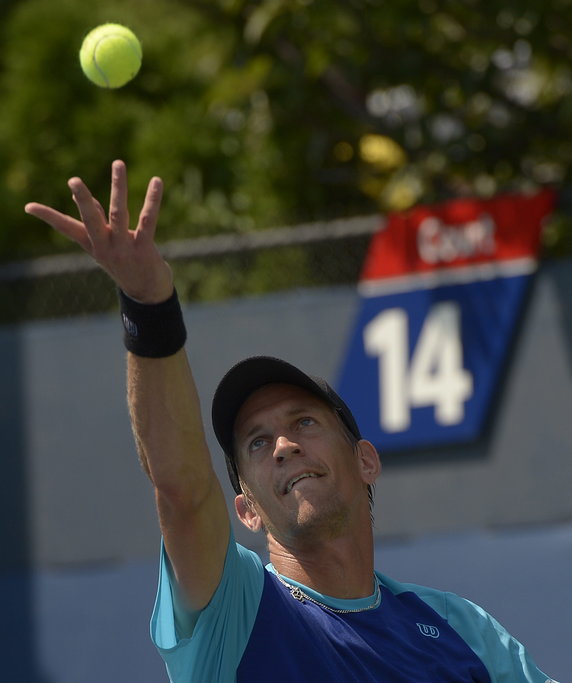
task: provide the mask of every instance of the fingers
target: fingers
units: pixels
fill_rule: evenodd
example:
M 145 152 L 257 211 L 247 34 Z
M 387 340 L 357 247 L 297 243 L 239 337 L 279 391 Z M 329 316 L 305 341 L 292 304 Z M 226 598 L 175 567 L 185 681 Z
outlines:
M 117 234 L 126 233 L 129 227 L 129 216 L 127 204 L 127 197 L 128 193 L 127 186 L 127 175 L 125 163 L 119 160 L 115 160 L 112 165 L 112 177 L 109 216 L 109 225 L 112 231 Z
M 127 205 L 127 174 L 124 162 L 115 160 L 112 165 L 112 175 L 109 220 L 105 215 L 103 207 L 93 196 L 83 181 L 78 177 L 71 178 L 68 183 L 73 199 L 79 210 L 81 222 L 50 207 L 32 202 L 25 206 L 26 213 L 33 215 L 47 223 L 56 230 L 76 242 L 98 260 L 105 259 L 109 249 L 116 243 L 113 236 L 122 237 L 120 243 L 125 246 L 125 239 L 129 234 L 138 241 L 141 239 L 149 243 L 153 242 L 163 193 L 163 184 L 160 178 L 154 177 L 150 180 L 136 230 L 132 234 L 129 230 L 129 215 Z
M 100 202 L 98 201 L 94 198 L 94 200 L 98 209 L 100 212 L 104 221 L 107 221 L 107 217 L 104 209 Z
M 71 217 L 61 213 L 52 208 L 38 203 L 33 202 L 25 205 L 24 209 L 26 213 L 35 217 L 45 222 L 58 232 L 79 244 L 86 251 L 90 252 L 92 247 L 91 241 L 83 223 Z
M 144 204 L 140 213 L 137 231 L 141 236 L 150 241 L 154 239 L 163 192 L 163 183 L 160 177 L 153 177 L 149 182 L 145 198 Z
M 98 201 L 94 199 L 89 190 L 80 178 L 75 177 L 68 180 L 68 186 L 72 193 L 72 197 L 77 206 L 84 225 L 86 230 L 93 243 L 98 243 L 105 239 L 107 230 L 106 221 Z

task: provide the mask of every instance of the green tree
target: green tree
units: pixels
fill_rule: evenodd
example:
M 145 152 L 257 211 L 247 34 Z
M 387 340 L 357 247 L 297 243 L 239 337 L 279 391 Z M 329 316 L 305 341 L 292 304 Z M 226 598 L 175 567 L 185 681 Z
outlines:
M 396 4 L 375 0 L 162 0 L 105 0 L 87 5 L 71 0 L 21 0 L 6 7 L 0 35 L 0 175 L 0 194 L 4 215 L 0 241 L 0 258 L 4 261 L 70 249 L 70 245 L 23 214 L 22 205 L 29 200 L 44 201 L 73 211 L 64 180 L 80 173 L 99 196 L 107 195 L 110 160 L 119 156 L 129 163 L 134 211 L 152 174 L 163 175 L 167 187 L 160 240 L 225 232 L 242 232 L 301 221 L 407 208 L 416 202 L 432 202 L 459 195 L 486 195 L 552 184 L 561 190 L 562 204 L 545 238 L 548 254 L 571 254 L 572 242 L 566 191 L 571 182 L 572 135 L 572 2 L 568 0 L 489 1 L 481 0 L 404 0 Z M 84 34 L 104 21 L 126 23 L 141 37 L 144 51 L 143 68 L 135 80 L 120 90 L 98 89 L 80 71 L 77 54 Z

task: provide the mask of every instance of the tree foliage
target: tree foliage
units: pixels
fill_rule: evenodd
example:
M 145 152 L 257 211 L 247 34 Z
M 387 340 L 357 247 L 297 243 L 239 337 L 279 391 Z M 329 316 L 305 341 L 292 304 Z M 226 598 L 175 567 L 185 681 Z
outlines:
M 561 190 L 561 204 L 545 240 L 549 253 L 572 254 L 567 192 L 572 179 L 572 0 L 403 0 L 394 3 L 384 0 L 104 0 L 88 4 L 70 0 L 19 0 L 5 5 L 0 33 L 0 199 L 4 212 L 0 241 L 0 259 L 5 261 L 70 249 L 64 240 L 22 213 L 25 201 L 36 200 L 74 211 L 64 180 L 80 174 L 100 198 L 108 195 L 110 161 L 122 157 L 129 165 L 133 213 L 138 210 L 149 177 L 158 174 L 165 179 L 166 191 L 159 235 L 160 240 L 262 229 L 271 225 L 407 208 L 414 204 L 463 195 L 487 196 L 551 184 Z M 78 51 L 84 34 L 106 20 L 129 25 L 140 37 L 145 55 L 138 78 L 120 90 L 104 90 L 92 85 L 79 70 Z

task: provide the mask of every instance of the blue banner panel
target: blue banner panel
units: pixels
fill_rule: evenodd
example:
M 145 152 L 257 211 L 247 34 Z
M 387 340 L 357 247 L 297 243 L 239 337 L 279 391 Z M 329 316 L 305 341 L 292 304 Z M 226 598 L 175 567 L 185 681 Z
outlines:
M 528 274 L 483 279 L 428 288 L 424 287 L 363 298 L 338 383 L 338 389 L 354 413 L 364 436 L 380 450 L 387 452 L 472 441 L 481 433 L 512 342 L 517 320 L 520 315 L 532 274 Z

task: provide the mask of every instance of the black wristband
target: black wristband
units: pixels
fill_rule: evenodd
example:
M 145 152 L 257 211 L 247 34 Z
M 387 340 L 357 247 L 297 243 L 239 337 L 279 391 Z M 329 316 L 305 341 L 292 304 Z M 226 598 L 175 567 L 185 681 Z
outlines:
M 127 296 L 123 291 L 118 290 L 121 314 L 124 330 L 124 343 L 127 350 L 138 356 L 153 358 L 167 357 L 174 354 L 185 345 L 187 334 L 176 289 L 170 298 L 158 304 L 144 304 L 136 301 Z

